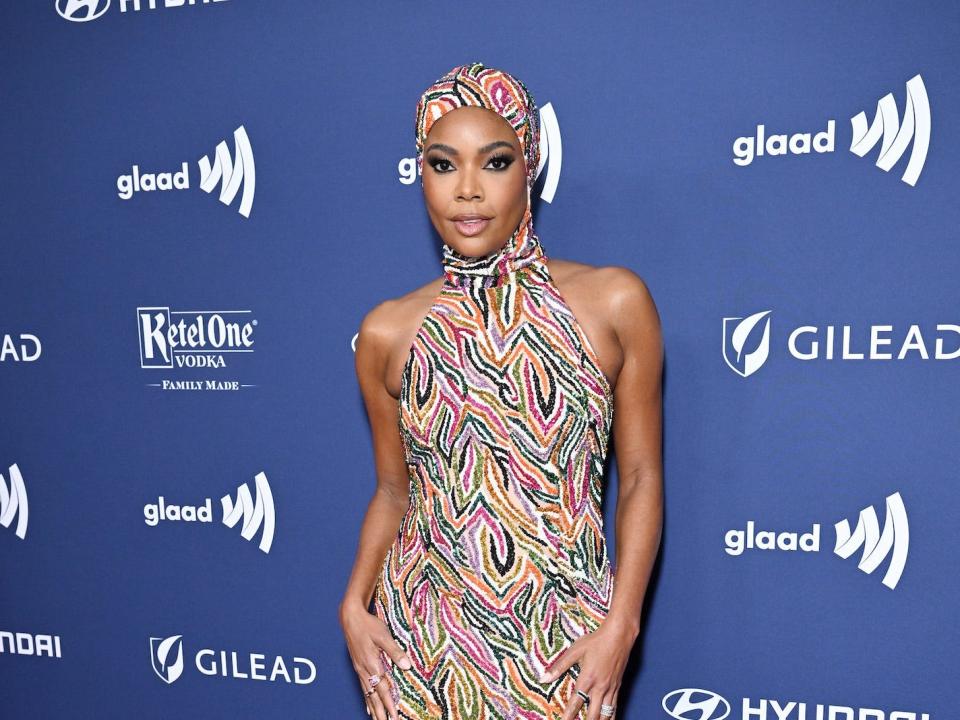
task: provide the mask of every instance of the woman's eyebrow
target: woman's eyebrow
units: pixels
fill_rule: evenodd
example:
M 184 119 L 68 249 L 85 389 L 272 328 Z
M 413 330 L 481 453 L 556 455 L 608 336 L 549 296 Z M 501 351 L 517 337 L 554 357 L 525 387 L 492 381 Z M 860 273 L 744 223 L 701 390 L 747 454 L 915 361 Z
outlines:
M 481 147 L 478 151 L 479 155 L 485 154 L 499 147 L 506 147 L 512 149 L 512 144 L 502 140 L 498 140 Z M 456 149 L 448 145 L 440 143 L 433 143 L 427 147 L 426 152 L 433 150 L 439 150 L 455 156 L 460 154 Z

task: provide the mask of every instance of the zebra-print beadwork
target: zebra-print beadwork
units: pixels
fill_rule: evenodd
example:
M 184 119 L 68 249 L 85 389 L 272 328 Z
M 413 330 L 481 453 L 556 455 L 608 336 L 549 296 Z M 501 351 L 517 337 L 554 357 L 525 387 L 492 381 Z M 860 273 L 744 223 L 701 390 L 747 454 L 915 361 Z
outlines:
M 403 720 L 559 720 L 572 695 L 578 664 L 549 684 L 540 683 L 540 672 L 576 639 L 596 629 L 610 611 L 615 571 L 607 555 L 600 508 L 604 465 L 613 416 L 613 393 L 590 342 L 552 279 L 541 243 L 533 229 L 528 182 L 526 209 L 517 229 L 500 249 L 484 257 L 467 257 L 443 244 L 444 283 L 418 328 L 403 369 L 397 417 L 408 469 L 410 504 L 380 569 L 373 596 L 376 611 L 414 663 L 407 671 L 383 659 L 394 681 L 394 702 Z M 538 142 L 533 101 L 516 79 L 476 63 L 453 70 L 425 93 L 418 110 L 418 160 L 422 147 L 423 121 L 462 104 L 480 104 L 503 112 L 522 141 L 532 184 L 538 155 L 525 143 Z M 450 78 L 467 74 L 469 83 Z M 503 92 L 520 93 L 506 100 Z

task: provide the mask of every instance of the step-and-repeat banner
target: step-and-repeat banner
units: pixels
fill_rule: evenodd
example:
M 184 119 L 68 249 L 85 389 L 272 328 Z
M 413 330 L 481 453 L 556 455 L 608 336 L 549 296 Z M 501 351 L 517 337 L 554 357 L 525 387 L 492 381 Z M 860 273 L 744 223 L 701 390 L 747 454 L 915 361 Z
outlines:
M 337 613 L 375 481 L 370 431 L 352 364 L 357 328 L 368 310 L 440 275 L 440 242 L 426 215 L 414 158 L 414 111 L 419 92 L 450 68 L 474 60 L 512 72 L 528 85 L 540 108 L 544 162 L 536 187 L 535 225 L 549 256 L 631 268 L 646 281 L 660 310 L 665 346 L 664 395 L 665 527 L 637 645 L 619 697 L 619 717 L 650 720 L 946 720 L 956 717 L 960 411 L 960 127 L 960 8 L 954 3 L 392 3 L 226 0 L 7 0 L 0 9 L 2 262 L 0 340 L 0 713 L 3 718 L 341 718 L 366 716 Z M 616 460 L 610 460 L 604 502 L 607 538 L 615 557 Z

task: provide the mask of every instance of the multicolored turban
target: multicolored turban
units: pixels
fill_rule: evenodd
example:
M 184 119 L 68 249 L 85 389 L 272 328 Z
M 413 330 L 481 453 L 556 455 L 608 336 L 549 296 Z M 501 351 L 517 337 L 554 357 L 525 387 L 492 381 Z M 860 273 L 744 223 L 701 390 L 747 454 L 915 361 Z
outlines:
M 539 160 L 539 115 L 534 99 L 523 83 L 505 71 L 486 67 L 481 63 L 476 62 L 454 68 L 440 78 L 421 95 L 416 112 L 416 161 L 422 184 L 422 162 L 425 139 L 434 122 L 451 110 L 465 106 L 476 106 L 493 110 L 506 120 L 517 134 L 526 162 L 527 186 L 531 187 L 535 181 Z

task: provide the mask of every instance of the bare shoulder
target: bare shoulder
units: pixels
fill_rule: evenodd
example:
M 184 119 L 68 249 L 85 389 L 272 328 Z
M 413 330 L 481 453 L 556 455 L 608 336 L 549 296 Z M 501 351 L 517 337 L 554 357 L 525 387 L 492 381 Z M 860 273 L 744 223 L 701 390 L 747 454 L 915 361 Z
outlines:
M 399 380 L 393 376 L 398 375 L 402 368 L 403 361 L 423 318 L 441 289 L 443 281 L 442 276 L 412 290 L 404 295 L 382 301 L 369 310 L 361 322 L 356 345 L 356 362 L 358 375 L 366 374 L 378 379 L 383 383 L 391 394 L 396 395 L 399 391 Z
M 654 300 L 648 286 L 643 278 L 630 268 L 619 266 L 610 266 L 601 269 L 605 272 L 603 282 L 611 310 L 616 314 L 632 317 L 659 326 L 660 322 L 659 314 Z
M 660 319 L 653 297 L 644 279 L 632 269 L 619 265 L 598 266 L 567 260 L 551 259 L 550 268 L 558 285 L 564 284 L 569 291 L 595 307 L 602 316 L 608 319 L 613 330 L 620 336 L 632 326 L 640 323 L 659 329 Z

